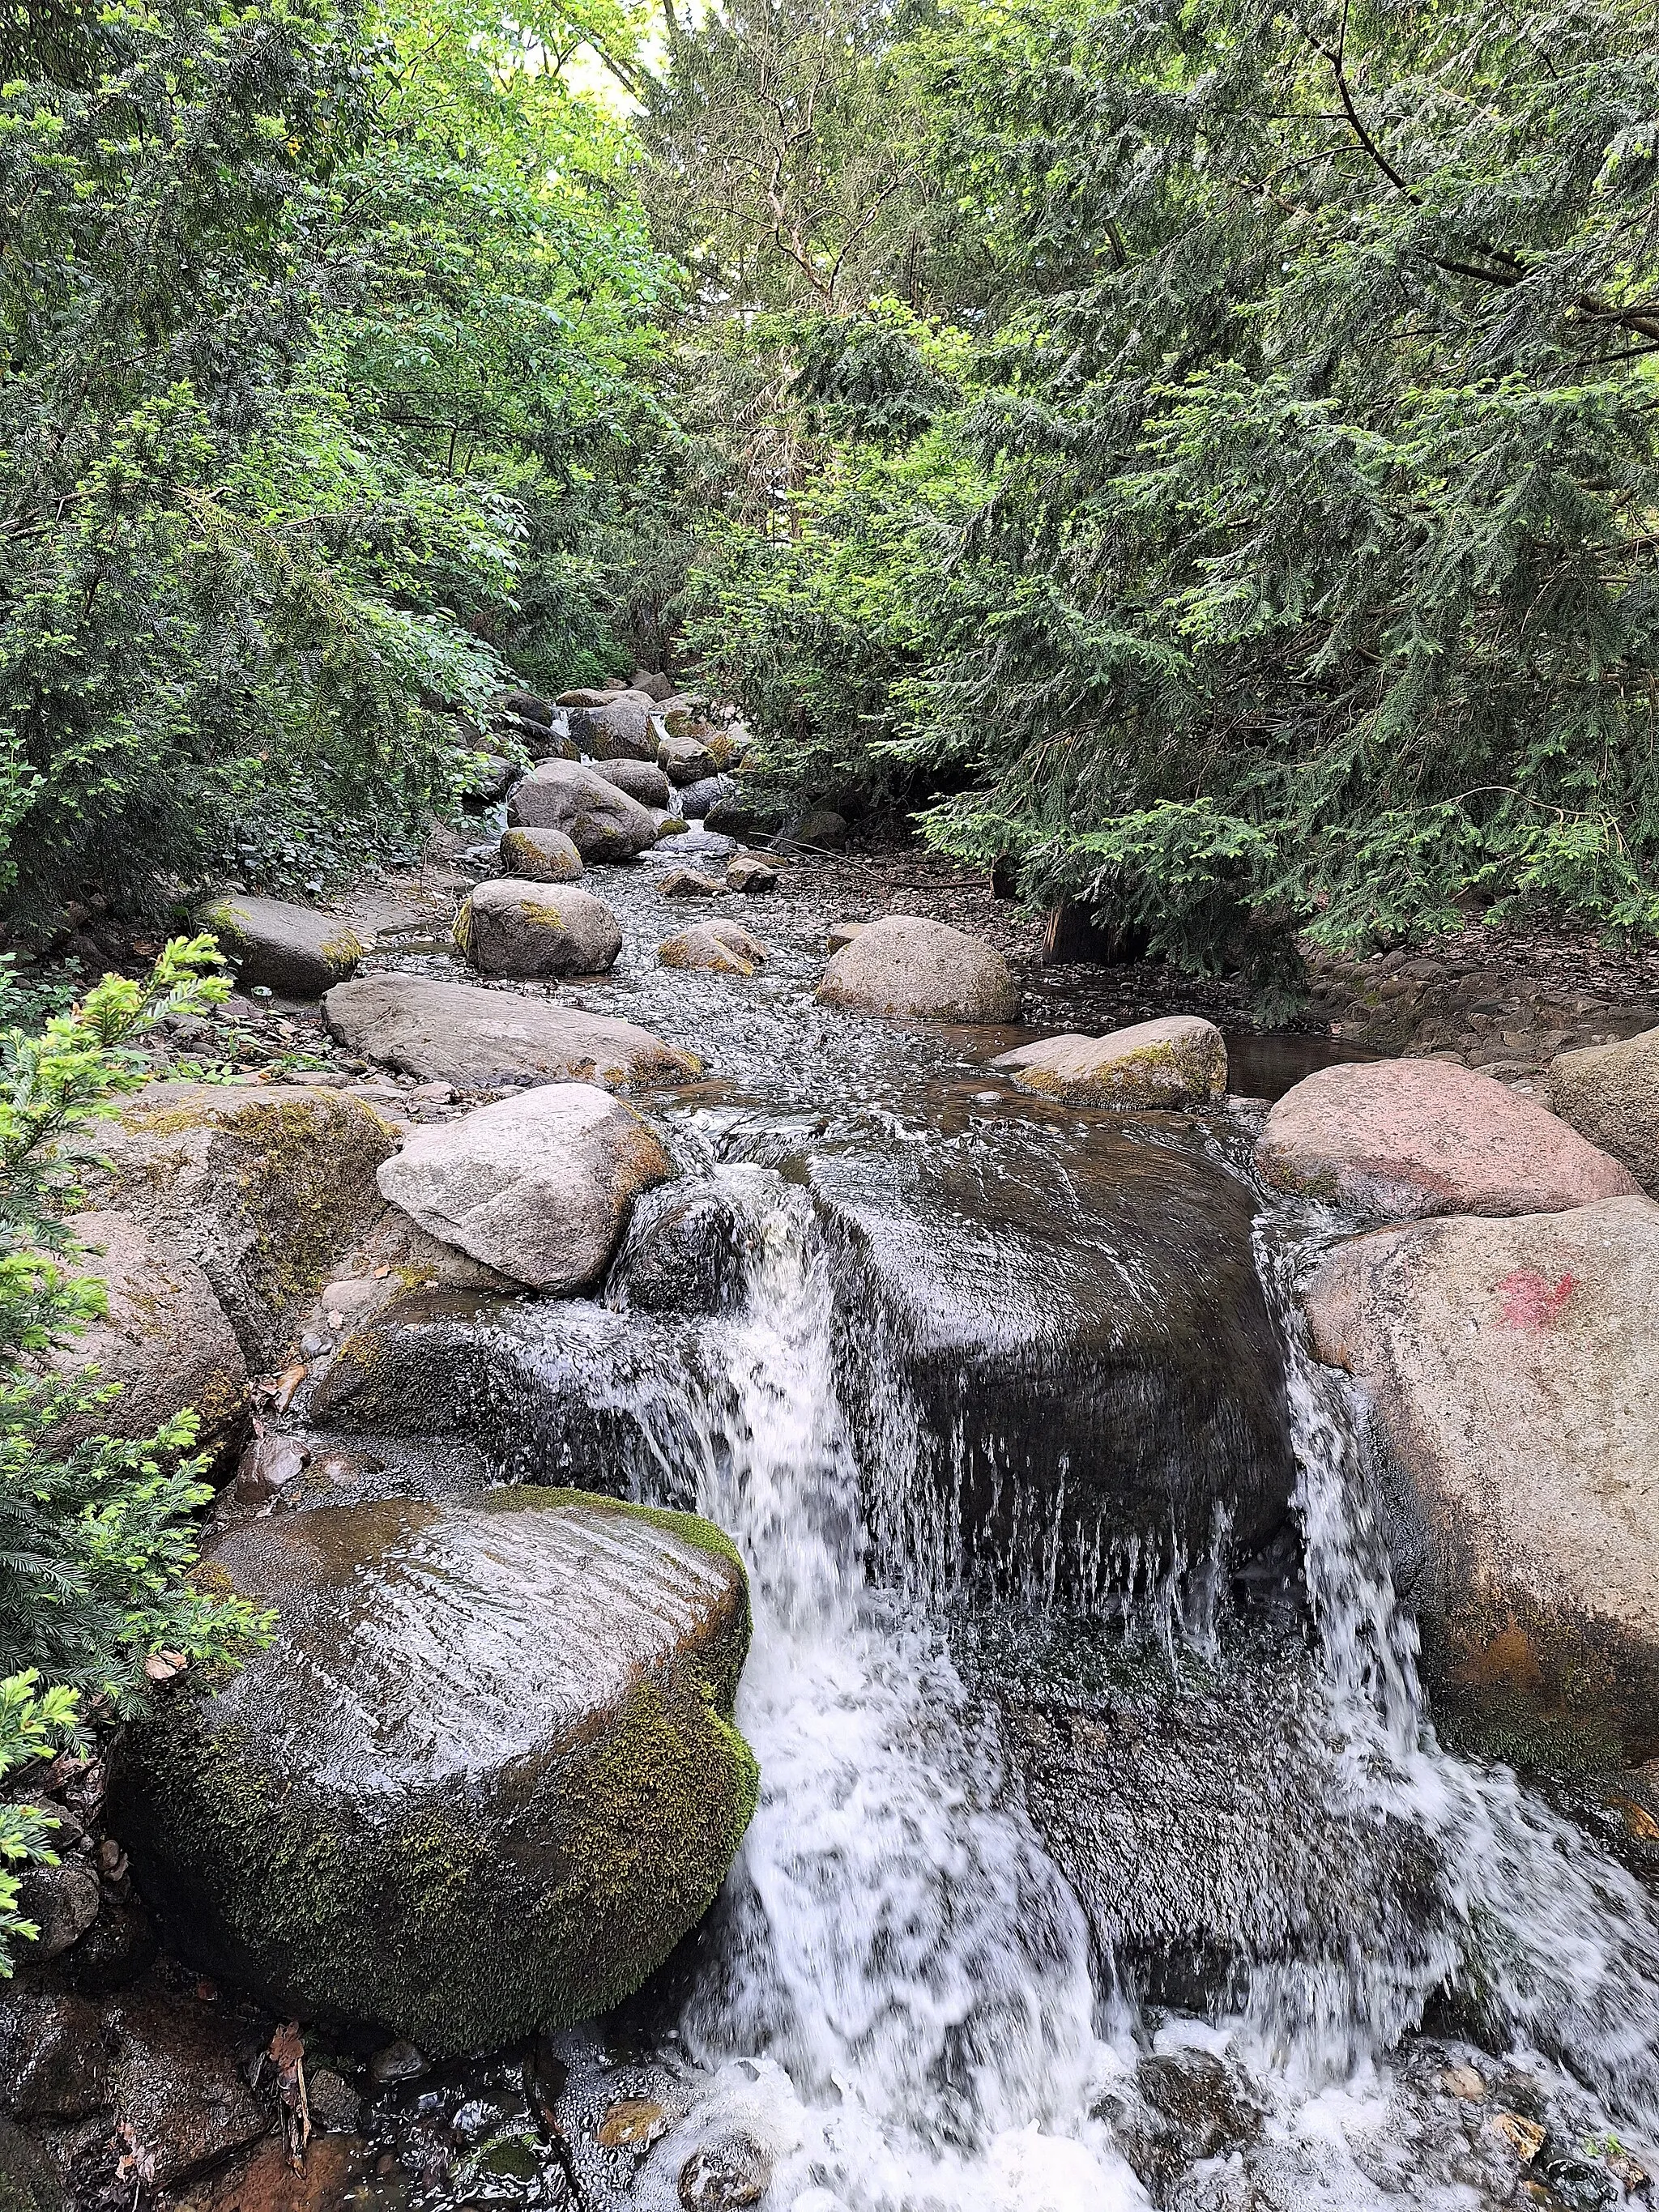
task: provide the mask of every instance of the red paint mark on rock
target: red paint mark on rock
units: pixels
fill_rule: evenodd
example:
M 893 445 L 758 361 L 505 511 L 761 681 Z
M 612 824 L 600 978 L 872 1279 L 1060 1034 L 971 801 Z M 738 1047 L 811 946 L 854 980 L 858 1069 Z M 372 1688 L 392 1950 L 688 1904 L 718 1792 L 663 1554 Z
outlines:
M 1516 1328 L 1539 1329 L 1548 1327 L 1577 1287 L 1573 1275 L 1565 1273 L 1553 1285 L 1536 1269 L 1522 1268 L 1515 1270 L 1495 1286 L 1504 1301 L 1502 1317 L 1506 1325 Z

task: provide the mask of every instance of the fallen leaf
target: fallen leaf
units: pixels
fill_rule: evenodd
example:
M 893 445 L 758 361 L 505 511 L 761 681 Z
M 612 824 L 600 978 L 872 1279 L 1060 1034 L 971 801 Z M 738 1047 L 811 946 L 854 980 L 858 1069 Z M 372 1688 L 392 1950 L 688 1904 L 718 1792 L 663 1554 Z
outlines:
M 295 2068 L 303 2057 L 304 2049 L 303 2039 L 297 2022 L 289 2022 L 279 2027 L 273 2035 L 268 2054 L 276 2064 L 285 2069 Z
M 1614 1793 L 1606 1802 L 1621 1814 L 1627 1830 L 1632 1838 L 1645 1842 L 1659 1842 L 1659 1819 L 1638 1802 Z
M 285 1413 L 307 1376 L 308 1370 L 306 1363 L 299 1362 L 289 1367 L 276 1380 L 271 1401 L 278 1413 Z

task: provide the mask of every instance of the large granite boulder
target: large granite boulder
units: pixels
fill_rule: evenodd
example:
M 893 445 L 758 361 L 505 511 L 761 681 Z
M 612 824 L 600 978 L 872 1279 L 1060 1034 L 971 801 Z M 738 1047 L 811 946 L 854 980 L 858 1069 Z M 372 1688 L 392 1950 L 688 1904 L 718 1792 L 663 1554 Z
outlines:
M 209 1972 L 258 1994 L 281 2015 L 374 2022 L 438 2055 L 490 2048 L 608 2009 L 639 1986 L 711 1904 L 755 1805 L 757 1769 L 730 1717 L 750 1630 L 745 1577 L 736 1550 L 707 1522 L 568 1491 L 501 1489 L 463 1504 L 394 1500 L 315 1508 L 249 1523 L 217 1544 L 211 1565 L 229 1587 L 279 1613 L 276 1640 L 221 1687 L 173 1692 L 124 1735 L 111 1790 L 110 1817 L 176 1946 Z
M 671 806 L 672 788 L 668 776 L 654 763 L 630 758 L 597 763 L 593 771 L 647 808 L 666 810 Z
M 1180 1108 L 1209 1102 L 1225 1094 L 1228 1053 L 1221 1033 L 1212 1023 L 1194 1016 L 1174 1016 L 1145 1022 L 1097 1037 L 1062 1035 L 999 1056 L 990 1065 L 1007 1071 L 1018 1088 L 1069 1103 L 1137 1109 Z
M 336 1261 L 381 1212 L 375 1171 L 395 1148 L 395 1133 L 369 1104 L 337 1091 L 278 1083 L 245 1087 L 166 1082 L 147 1085 L 125 1103 L 118 1120 L 100 1128 L 98 1143 L 102 1165 L 88 1184 L 100 1208 L 131 1217 L 170 1261 L 191 1261 L 206 1279 L 251 1364 L 264 1368 L 283 1349 L 292 1316 L 312 1301 Z
M 1549 1093 L 1553 1111 L 1595 1146 L 1623 1164 L 1650 1196 L 1659 1198 L 1659 1028 L 1627 1039 L 1563 1054 L 1555 1058 L 1549 1071 Z
M 1659 1752 L 1659 1206 L 1639 1196 L 1504 1220 L 1461 1218 L 1386 1229 L 1340 1245 L 1311 1281 L 1306 1304 L 1317 1351 L 1363 1383 L 1384 1441 L 1400 1585 L 1418 1612 L 1431 1680 L 1448 1692 L 1520 1692 L 1590 1725 L 1610 1720 L 1623 1729 L 1632 1764 Z
M 198 926 L 216 936 L 222 951 L 235 963 L 241 988 L 264 987 L 283 996 L 313 999 L 354 973 L 366 949 L 353 928 L 338 917 L 274 898 L 237 893 L 222 895 L 198 911 Z
M 417 1129 L 380 1171 L 380 1189 L 424 1231 L 501 1274 L 535 1288 L 565 1292 L 592 1281 L 608 1262 L 621 1237 L 634 1196 L 673 1175 L 673 1164 L 655 1136 L 630 1109 L 600 1089 L 581 1082 L 543 1085 L 452 1121 Z
M 357 979 L 329 993 L 324 1015 L 331 1031 L 349 1049 L 424 1080 L 447 1082 L 462 1090 L 483 1090 L 510 1084 L 580 1081 L 615 1089 L 637 1083 L 684 1080 L 699 1073 L 699 1061 L 634 1024 L 520 994 L 390 972 Z
M 1273 1185 L 1373 1215 L 1407 1219 L 1440 1214 L 1505 1215 L 1558 1211 L 1639 1190 L 1628 1170 L 1535 1103 L 1493 1079 L 1447 1062 L 1401 1060 L 1340 1065 L 1320 1070 L 1290 1089 L 1273 1107 L 1257 1149 L 1258 1170 Z
M 871 923 L 828 963 L 817 996 L 827 1004 L 866 1012 L 932 1018 L 965 1024 L 1000 1024 L 1012 1021 L 1018 1012 L 1019 988 L 1002 955 L 988 944 L 951 927 L 918 916 L 891 915 Z
M 612 967 L 622 948 L 622 929 L 611 908 L 591 891 L 504 877 L 480 884 L 462 903 L 454 923 L 454 939 L 471 963 L 483 974 L 522 977 L 598 974 Z
M 657 763 L 670 781 L 678 786 L 694 785 L 714 774 L 716 765 L 713 754 L 699 736 L 667 732 L 661 738 L 657 749 Z
M 814 1149 L 793 1170 L 812 1189 L 840 1255 L 843 1403 L 852 1409 L 875 1491 L 874 1526 L 909 1571 L 920 1561 L 1002 1588 L 1042 1595 L 1054 1587 L 1089 1601 L 1117 1586 L 1208 1560 L 1213 1545 L 1249 1554 L 1284 1526 L 1293 1477 L 1280 1347 L 1254 1267 L 1250 1194 L 1197 1153 L 1144 1145 L 1099 1126 L 1075 1133 L 1011 1121 L 935 1140 Z
M 562 830 L 508 829 L 502 833 L 499 848 L 503 866 L 510 877 L 537 883 L 559 883 L 577 879 L 585 872 L 582 858 L 573 841 Z
M 623 693 L 600 706 L 576 708 L 571 714 L 572 732 L 580 744 L 597 760 L 611 761 L 627 758 L 655 763 L 656 738 L 651 724 L 655 704 L 642 695 Z
M 185 1407 L 199 1416 L 201 1448 L 217 1453 L 230 1443 L 249 1408 L 249 1376 L 246 1355 L 205 1273 L 175 1244 L 166 1249 L 131 1215 L 111 1212 L 82 1213 L 72 1224 L 83 1249 L 73 1257 L 74 1272 L 98 1278 L 106 1287 L 106 1311 L 49 1357 L 54 1370 L 66 1376 L 95 1366 L 99 1386 L 119 1384 L 118 1398 L 68 1419 L 55 1431 L 55 1442 L 64 1446 L 98 1432 L 142 1441 Z
M 588 766 L 555 760 L 542 763 L 515 787 L 508 801 L 508 821 L 511 827 L 562 830 L 576 846 L 584 860 L 619 860 L 634 857 L 656 842 L 659 828 L 648 810 Z

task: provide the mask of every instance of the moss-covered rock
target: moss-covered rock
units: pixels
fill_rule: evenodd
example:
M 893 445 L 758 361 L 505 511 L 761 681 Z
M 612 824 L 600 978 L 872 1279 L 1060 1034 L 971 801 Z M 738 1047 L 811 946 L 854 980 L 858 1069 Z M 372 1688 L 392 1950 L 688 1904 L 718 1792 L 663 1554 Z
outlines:
M 1018 1088 L 1070 1103 L 1091 1104 L 1125 1109 L 1164 1109 L 1206 1103 L 1225 1093 L 1228 1057 L 1222 1033 L 1208 1021 L 1195 1016 L 1173 1016 L 1139 1024 L 1096 1038 L 1075 1034 L 1052 1037 L 999 1056 L 991 1065 L 1007 1071 Z
M 313 999 L 356 972 L 365 949 L 355 929 L 340 917 L 278 900 L 239 893 L 223 896 L 198 911 L 198 925 L 216 936 L 223 951 L 235 962 L 242 987 L 261 986 L 284 995 Z
M 165 1255 L 190 1261 L 204 1273 L 251 1363 L 265 1365 L 283 1349 L 290 1319 L 313 1297 L 338 1259 L 382 1212 L 375 1171 L 397 1147 L 392 1127 L 364 1102 L 329 1091 L 274 1085 L 257 1088 L 164 1083 L 136 1092 L 99 1142 L 107 1169 L 94 1182 L 99 1204 L 137 1220 Z
M 757 1770 L 730 1716 L 750 1631 L 746 1580 L 736 1550 L 708 1523 L 567 1490 L 507 1489 L 467 1503 L 384 1502 L 314 1509 L 246 1526 L 217 1547 L 213 1565 L 237 1589 L 279 1610 L 276 1642 L 221 1689 L 174 1694 L 122 1740 L 112 1790 L 113 1821 L 179 1948 L 212 1972 L 243 1984 L 283 2013 L 369 2021 L 404 2034 L 434 2054 L 491 2046 L 610 2008 L 640 1985 L 711 1904 L 755 1806 Z

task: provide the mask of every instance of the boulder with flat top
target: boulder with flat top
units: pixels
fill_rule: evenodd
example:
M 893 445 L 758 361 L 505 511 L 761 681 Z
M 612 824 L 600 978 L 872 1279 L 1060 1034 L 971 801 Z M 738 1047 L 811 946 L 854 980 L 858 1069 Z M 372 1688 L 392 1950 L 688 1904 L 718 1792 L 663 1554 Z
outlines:
M 1174 1016 L 1142 1023 L 1097 1037 L 1068 1033 L 1000 1055 L 990 1065 L 1006 1071 L 1018 1088 L 1067 1103 L 1125 1109 L 1173 1109 L 1204 1103 L 1224 1095 L 1227 1078 L 1227 1048 L 1218 1029 L 1197 1016 Z
M 324 1010 L 329 1030 L 349 1050 L 427 1081 L 446 1082 L 462 1091 L 478 1091 L 511 1085 L 578 1081 L 614 1089 L 653 1081 L 683 1081 L 700 1073 L 698 1060 L 634 1024 L 539 997 L 398 973 L 384 973 L 354 980 L 328 994 Z
M 994 947 L 952 927 L 916 915 L 892 915 L 871 923 L 829 961 L 817 994 L 823 1003 L 863 1012 L 930 1018 L 963 1024 L 1002 1024 L 1012 1021 L 1018 1012 L 1019 988 L 1002 955 Z
M 315 998 L 354 973 L 366 949 L 353 927 L 340 917 L 284 901 L 240 892 L 221 896 L 198 911 L 198 926 L 216 937 L 222 951 L 235 963 L 239 983 L 244 989 L 260 986 L 286 998 Z

